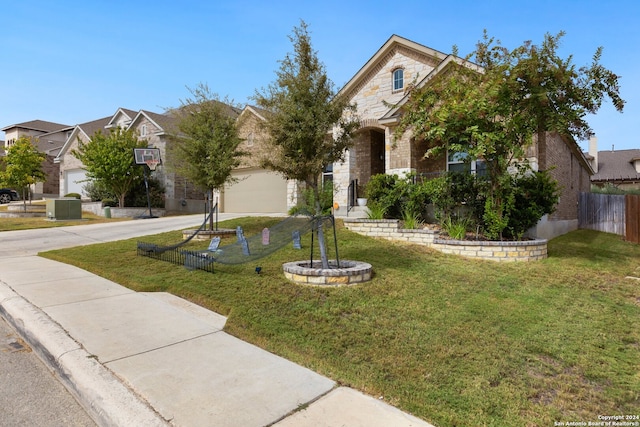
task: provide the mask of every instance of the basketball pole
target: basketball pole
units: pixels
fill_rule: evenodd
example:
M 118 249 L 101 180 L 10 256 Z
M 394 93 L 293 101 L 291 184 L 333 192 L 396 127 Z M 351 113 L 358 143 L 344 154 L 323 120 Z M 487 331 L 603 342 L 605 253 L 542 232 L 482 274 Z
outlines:
M 145 164 L 143 167 L 144 168 L 143 173 L 146 191 L 147 200 L 149 211 L 149 218 L 154 218 L 152 211 L 151 204 L 149 187 L 147 175 L 147 169 L 149 166 Z

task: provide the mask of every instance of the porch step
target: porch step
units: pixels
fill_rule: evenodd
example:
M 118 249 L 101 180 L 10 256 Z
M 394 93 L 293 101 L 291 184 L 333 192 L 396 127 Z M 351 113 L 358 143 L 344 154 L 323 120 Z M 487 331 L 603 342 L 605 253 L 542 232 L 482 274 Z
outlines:
M 346 212 L 346 215 L 342 214 L 343 215 L 336 214 L 336 217 L 341 218 L 339 217 L 358 218 L 367 218 L 368 216 L 368 208 L 365 206 L 355 206 L 350 208 L 351 209 Z

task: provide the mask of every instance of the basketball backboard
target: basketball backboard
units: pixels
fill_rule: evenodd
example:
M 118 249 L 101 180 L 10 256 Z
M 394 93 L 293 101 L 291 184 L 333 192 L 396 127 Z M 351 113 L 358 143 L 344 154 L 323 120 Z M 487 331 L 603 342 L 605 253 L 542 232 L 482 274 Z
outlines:
M 157 165 L 161 164 L 160 150 L 157 148 L 135 148 L 134 151 L 135 163 L 139 165 L 147 165 L 151 170 L 155 170 Z

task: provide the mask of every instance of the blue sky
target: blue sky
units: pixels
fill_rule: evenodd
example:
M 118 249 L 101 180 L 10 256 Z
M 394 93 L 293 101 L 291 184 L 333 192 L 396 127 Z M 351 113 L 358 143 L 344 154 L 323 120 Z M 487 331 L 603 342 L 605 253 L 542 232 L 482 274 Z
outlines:
M 638 81 L 640 34 L 640 3 L 635 0 L 584 1 L 564 0 L 527 2 L 501 1 L 458 1 L 404 0 L 400 2 L 334 0 L 312 1 L 220 1 L 216 0 L 148 1 L 94 0 L 86 1 L 19 1 L 0 0 L 3 27 L 0 33 L 0 49 L 3 59 L 0 69 L 0 127 L 36 119 L 72 125 L 112 115 L 119 107 L 163 112 L 166 108 L 178 106 L 189 94 L 187 88 L 204 83 L 221 96 L 244 105 L 254 93 L 274 81 L 279 62 L 293 48 L 288 37 L 302 19 L 308 23 L 313 45 L 337 89 L 341 88 L 384 43 L 394 33 L 448 54 L 455 44 L 461 55 L 470 54 L 485 28 L 508 48 L 518 47 L 526 39 L 540 45 L 545 33 L 566 32 L 560 52 L 564 56 L 573 55 L 573 62 L 579 66 L 589 64 L 597 47 L 604 46 L 602 64 L 621 76 L 621 95 L 627 102 L 624 113 L 619 114 L 607 100 L 596 116 L 588 118 L 598 138 L 600 149 L 621 149 L 640 148 L 637 125 L 640 121 L 640 85 Z

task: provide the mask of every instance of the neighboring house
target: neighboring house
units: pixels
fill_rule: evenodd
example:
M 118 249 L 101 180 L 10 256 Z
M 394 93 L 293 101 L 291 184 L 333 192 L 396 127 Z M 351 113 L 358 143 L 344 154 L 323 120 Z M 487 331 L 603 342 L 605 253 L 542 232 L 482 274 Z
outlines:
M 103 132 L 108 132 L 105 128 L 109 123 L 113 116 L 110 116 L 88 122 L 76 125 L 71 132 L 55 158 L 54 162 L 59 165 L 59 196 L 62 197 L 70 193 L 76 193 L 86 197 L 84 186 L 87 184 L 86 179 L 86 172 L 81 161 L 72 155 L 72 151 L 78 147 L 78 139 L 86 143 L 99 129 Z
M 40 120 L 26 122 L 12 125 L 6 127 L 0 130 L 5 132 L 6 143 L 5 147 L 9 149 L 17 139 L 24 136 L 30 138 L 40 152 L 44 153 L 46 157 L 42 167 L 46 177 L 45 181 L 34 185 L 32 191 L 34 198 L 39 198 L 45 196 L 56 196 L 59 192 L 59 167 L 54 160 L 73 128 L 72 126 Z
M 151 174 L 161 182 L 165 190 L 165 208 L 170 211 L 200 212 L 204 210 L 204 192 L 177 174 L 168 166 L 170 153 L 168 149 L 171 135 L 177 134 L 176 116 L 172 112 L 161 114 L 145 110 L 138 111 L 120 108 L 111 116 L 77 125 L 59 152 L 56 161 L 60 166 L 60 196 L 73 192 L 86 195 L 82 187 L 86 184 L 86 171 L 81 163 L 71 152 L 77 148 L 78 138 L 87 143 L 98 129 L 105 133 L 116 127 L 134 130 L 140 139 L 146 140 L 149 147 L 159 148 L 163 164 Z M 233 189 L 219 193 L 219 212 L 286 212 L 286 182 L 272 173 L 256 168 L 252 160 L 256 158 L 248 157 L 239 170 L 233 173 L 238 180 Z M 229 113 L 236 117 L 241 113 L 234 108 L 229 107 Z M 257 148 L 259 144 L 252 148 L 250 142 L 244 141 L 247 151 Z M 279 191 L 282 187 L 281 182 L 285 182 L 284 191 Z M 256 123 L 249 120 L 244 123 Z
M 148 140 L 148 147 L 159 148 L 163 164 L 152 175 L 162 183 L 165 189 L 165 209 L 171 211 L 202 212 L 204 209 L 203 205 L 204 193 L 182 177 L 178 176 L 167 164 L 170 153 L 167 149 L 167 145 L 171 143 L 169 139 L 171 135 L 177 133 L 176 124 L 176 118 L 170 114 L 160 114 L 144 110 L 139 110 L 128 125 L 128 129 L 133 129 L 140 139 Z
M 240 166 L 232 173 L 235 183 L 228 185 L 219 196 L 221 212 L 278 213 L 284 213 L 297 204 L 297 195 L 298 187 L 295 180 L 287 180 L 277 173 L 260 167 L 259 161 L 265 154 L 265 135 L 264 130 L 260 128 L 260 123 L 265 121 L 265 111 L 256 106 L 248 106 L 243 109 L 238 118 L 238 132 L 243 141 L 238 148 L 250 154 L 243 158 Z
M 428 83 L 431 78 L 443 70 L 452 62 L 460 62 L 459 58 L 435 50 L 395 35 L 393 35 L 371 58 L 341 90 L 341 94 L 357 105 L 357 113 L 361 122 L 361 128 L 356 136 L 354 145 L 347 154 L 345 162 L 333 164 L 333 178 L 335 185 L 334 201 L 338 206 L 336 215 L 347 216 L 352 200 L 349 189 L 356 180 L 362 189 L 372 175 L 380 173 L 395 174 L 414 172 L 427 177 L 458 168 L 460 163 L 455 155 L 445 155 L 435 159 L 425 159 L 426 143 L 414 140 L 408 132 L 398 139 L 392 137 L 402 115 L 402 106 L 409 99 L 406 90 L 412 83 L 419 87 Z M 528 157 L 534 170 L 547 170 L 560 184 L 562 192 L 556 212 L 544 219 L 533 233 L 537 237 L 550 238 L 577 228 L 577 205 L 579 192 L 591 189 L 589 177 L 593 172 L 590 165 L 574 140 L 555 134 L 548 134 L 546 147 L 538 147 L 534 138 L 533 144 L 529 149 Z
M 591 177 L 591 183 L 596 186 L 603 187 L 610 185 L 622 190 L 636 190 L 640 189 L 640 149 L 613 150 L 598 151 L 597 146 L 597 139 L 593 136 L 590 141 L 588 157 L 591 162 L 595 173 Z
M 170 115 L 159 114 L 144 110 L 137 111 L 123 108 L 119 108 L 113 115 L 82 124 L 76 126 L 56 158 L 56 162 L 60 164 L 60 196 L 73 192 L 86 196 L 83 188 L 86 184 L 86 171 L 83 164 L 71 153 L 78 147 L 78 139 L 87 143 L 98 130 L 107 135 L 113 128 L 133 129 L 140 139 L 148 140 L 148 146 L 160 149 L 161 157 L 164 163 L 167 154 L 166 147 L 169 132 L 172 128 L 174 121 Z M 169 210 L 198 212 L 202 211 L 202 193 L 194 190 L 193 186 L 179 179 L 164 166 L 160 166 L 153 174 L 162 184 L 165 188 L 165 208 Z

